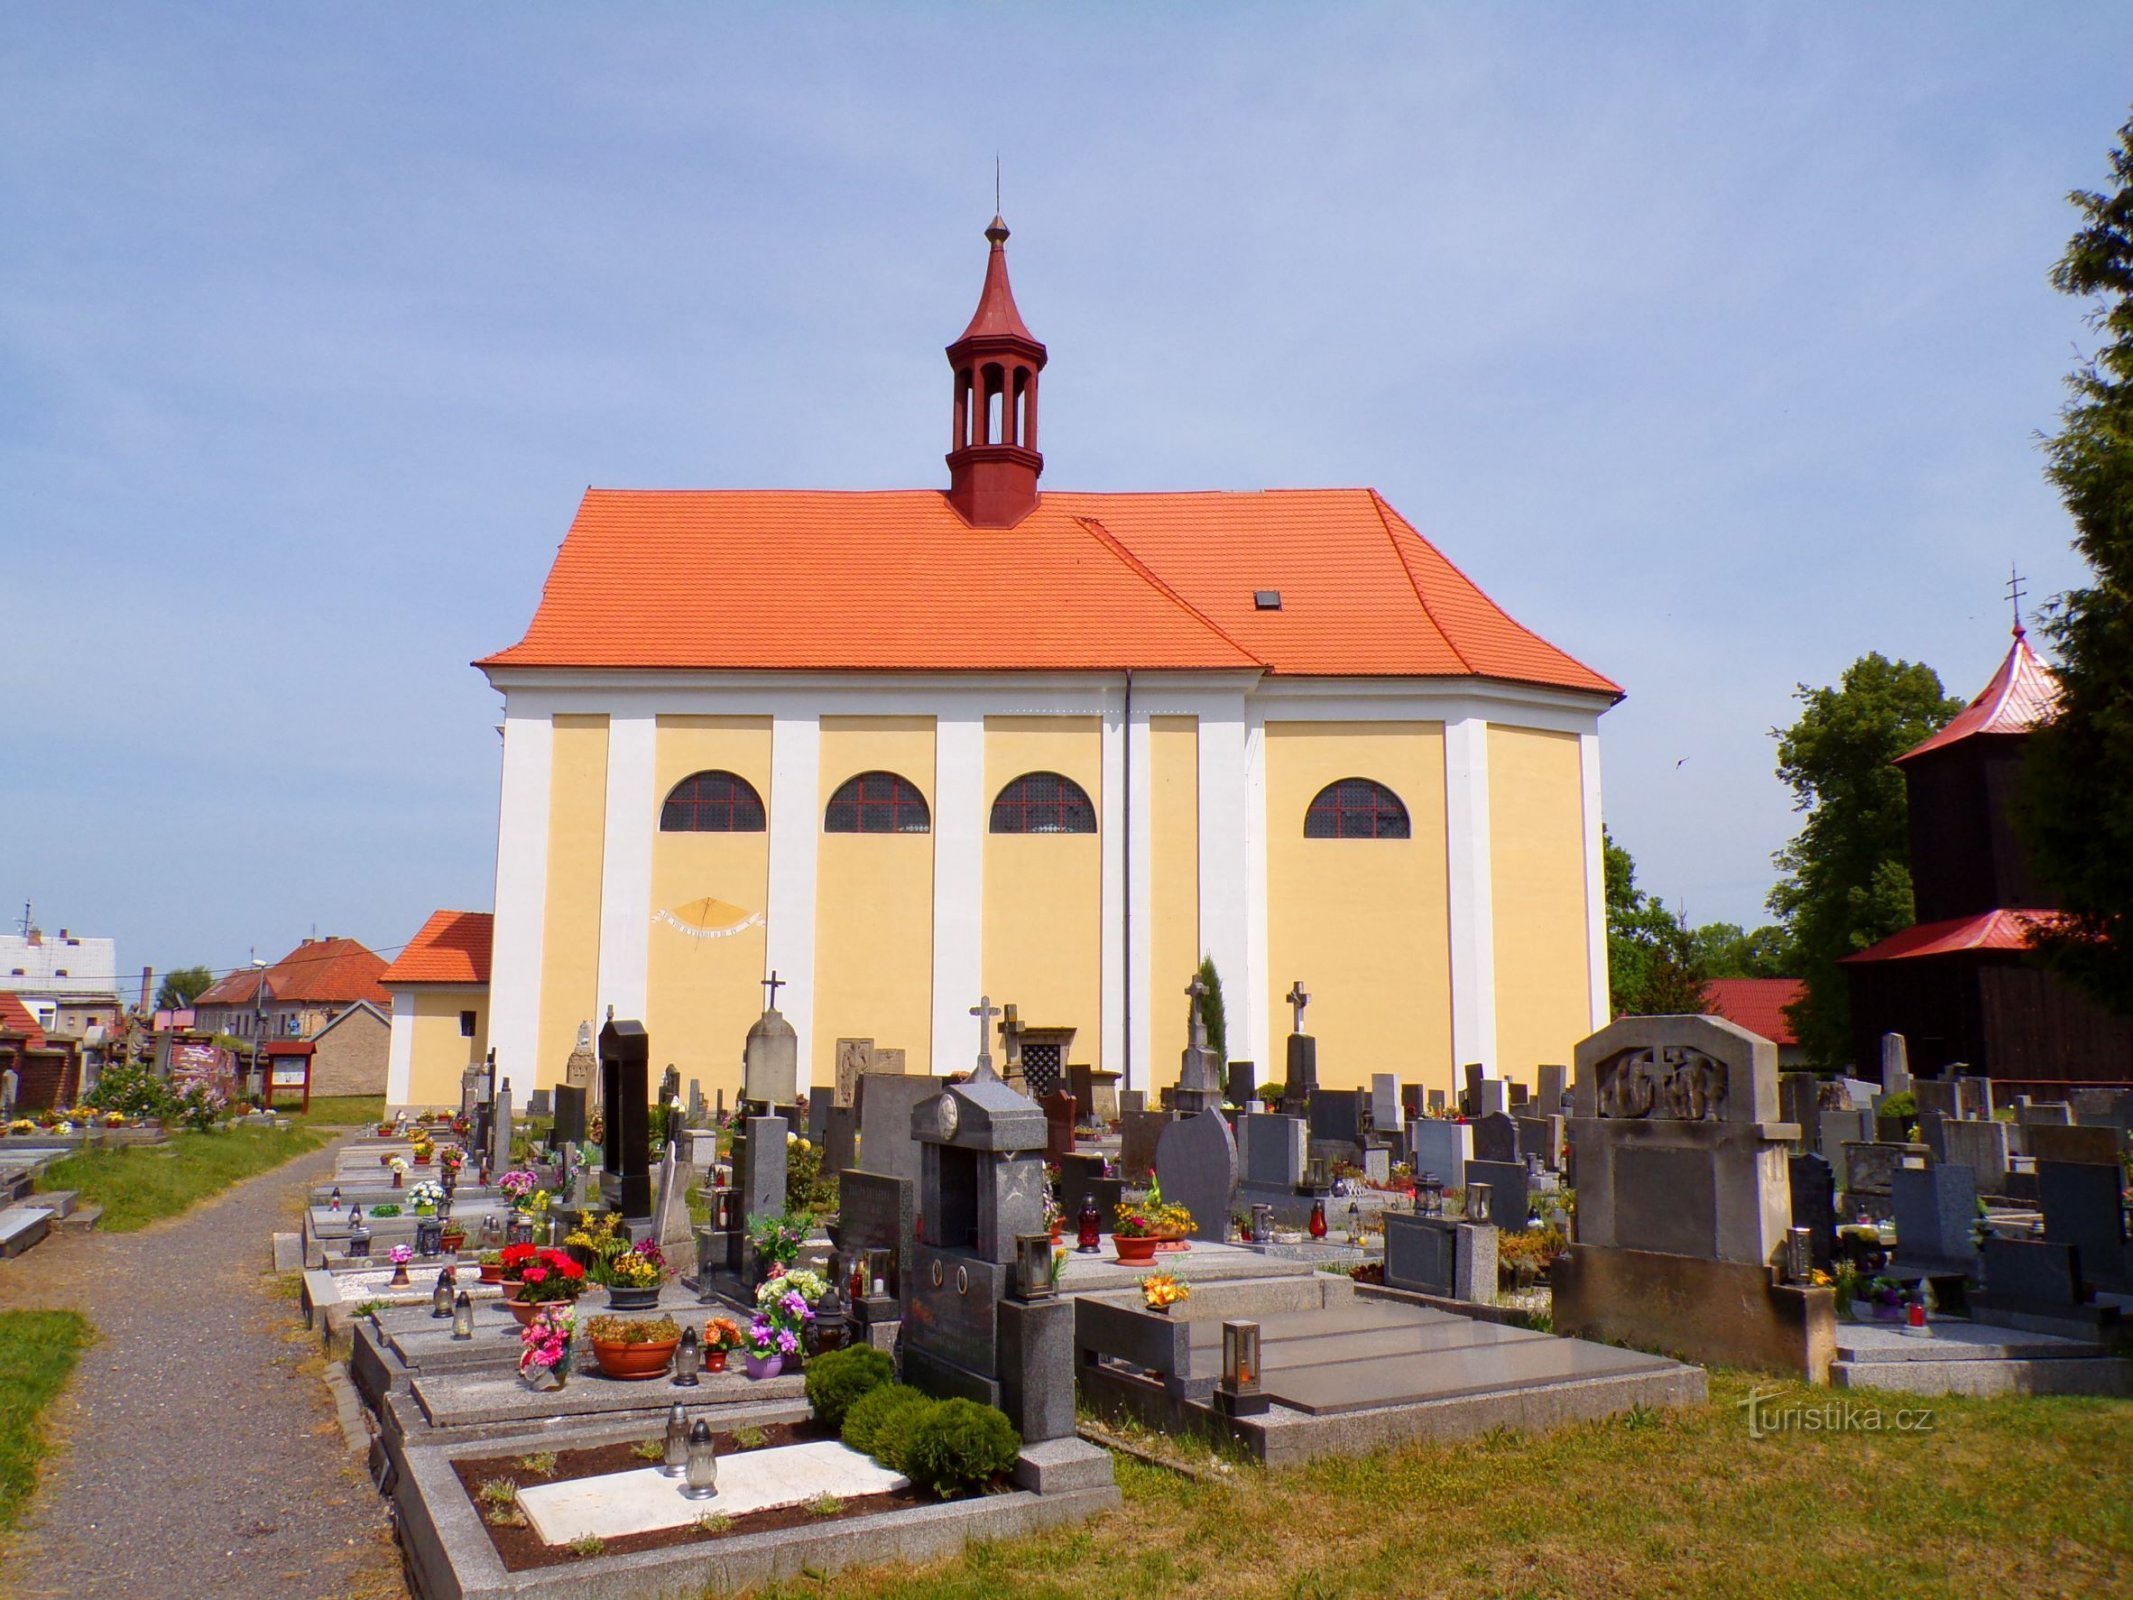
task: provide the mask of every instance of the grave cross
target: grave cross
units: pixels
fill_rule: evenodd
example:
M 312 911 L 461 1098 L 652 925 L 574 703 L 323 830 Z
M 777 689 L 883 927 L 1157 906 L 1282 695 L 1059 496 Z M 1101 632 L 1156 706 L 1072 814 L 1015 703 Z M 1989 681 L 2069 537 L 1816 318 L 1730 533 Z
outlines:
M 774 968 L 772 972 L 767 978 L 760 981 L 768 992 L 766 1010 L 776 1010 L 776 991 L 781 987 L 787 986 L 788 980 L 780 980 Z
M 1296 980 L 1284 998 L 1293 1008 L 1292 1032 L 1301 1034 L 1304 1010 L 1311 998 L 1304 989 L 1300 980 Z
M 993 1006 L 988 995 L 982 995 L 979 1004 L 970 1009 L 970 1014 L 978 1020 L 978 1034 L 979 1046 L 977 1066 L 980 1073 L 991 1073 L 993 1065 L 989 1049 L 992 1017 L 1000 1015 L 1000 1008 Z

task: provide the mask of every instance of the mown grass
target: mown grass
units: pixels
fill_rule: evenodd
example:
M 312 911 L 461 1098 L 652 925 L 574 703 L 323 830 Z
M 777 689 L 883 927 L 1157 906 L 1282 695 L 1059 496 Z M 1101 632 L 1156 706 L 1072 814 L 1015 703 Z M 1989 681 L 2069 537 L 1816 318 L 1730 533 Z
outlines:
M 1137 1600 L 1198 1593 L 1242 1600 L 1358 1600 L 1374 1596 L 1739 1597 L 2093 1595 L 2123 1592 L 2133 1561 L 2133 1506 L 2120 1465 L 2133 1453 L 2133 1402 L 2071 1398 L 1971 1400 L 1842 1393 L 1760 1379 L 1761 1390 L 1816 1408 L 1847 1405 L 1879 1412 L 1884 1432 L 1793 1432 L 1751 1441 L 1741 1407 L 1756 1379 L 1714 1372 L 1709 1405 L 1684 1411 L 1646 1412 L 1530 1438 L 1508 1433 L 1279 1470 L 1235 1469 L 1223 1481 L 1194 1482 L 1126 1458 L 1116 1461 L 1125 1510 L 1081 1527 L 972 1549 L 948 1564 L 864 1570 L 775 1586 L 763 1595 L 889 1600 Z M 1895 1432 L 1895 1412 L 1924 1405 L 1934 1412 L 1931 1431 Z
M 307 1110 L 299 1110 L 296 1102 L 277 1102 L 273 1114 L 288 1117 L 302 1125 L 325 1126 L 358 1126 L 375 1125 L 384 1118 L 385 1097 L 381 1094 L 362 1096 L 314 1096 Z
M 72 1311 L 12 1311 L 0 1313 L 0 1534 L 10 1530 L 36 1486 L 39 1462 L 49 1448 L 42 1415 L 64 1386 L 80 1354 L 94 1338 L 87 1319 Z
M 132 1231 L 178 1213 L 234 1184 L 318 1147 L 330 1137 L 323 1129 L 299 1126 L 288 1129 L 233 1128 L 211 1133 L 178 1133 L 162 1146 L 125 1146 L 87 1149 L 54 1163 L 39 1181 L 44 1190 L 77 1190 L 80 1202 L 103 1207 L 100 1229 L 117 1232 Z

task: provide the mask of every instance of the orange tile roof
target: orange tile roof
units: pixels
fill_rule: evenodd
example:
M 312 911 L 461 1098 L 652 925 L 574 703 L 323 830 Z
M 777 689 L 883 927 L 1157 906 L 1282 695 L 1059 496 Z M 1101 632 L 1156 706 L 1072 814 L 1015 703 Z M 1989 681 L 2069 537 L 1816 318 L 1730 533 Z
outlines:
M 2051 922 L 2058 915 L 2052 911 L 1998 909 L 1979 915 L 1916 925 L 1890 936 L 1867 949 L 1840 959 L 1845 963 L 1862 963 L 1940 955 L 1972 950 L 2023 951 L 2030 948 L 2030 930 L 2034 925 Z
M 2059 702 L 2059 688 L 2055 674 L 2028 646 L 2025 635 L 2018 629 L 2007 656 L 1986 688 L 1941 730 L 1896 759 L 1900 763 L 1980 734 L 2022 734 L 2055 716 Z
M 554 563 L 526 637 L 477 666 L 769 670 L 1009 670 L 1232 669 L 1329 676 L 1483 676 L 1620 697 L 1618 686 L 1513 621 L 1371 489 L 1185 493 L 1045 493 L 1037 509 L 1014 529 L 971 529 L 938 491 L 588 491 Z M 1280 611 L 1255 610 L 1255 590 L 1281 591 Z
M 44 1049 L 48 1043 L 47 1038 L 34 1016 L 13 992 L 0 989 L 0 1034 L 21 1035 L 29 1049 Z
M 229 973 L 197 998 L 194 1007 L 252 1005 L 257 984 L 263 975 L 271 1002 L 308 1001 L 343 1004 L 365 999 L 381 1006 L 389 1005 L 389 998 L 377 981 L 387 964 L 357 940 L 337 937 L 307 939 L 264 972 L 248 968 Z
M 493 924 L 493 914 L 445 909 L 434 912 L 409 944 L 383 973 L 380 980 L 387 988 L 426 983 L 485 986 L 489 982 Z
M 1704 993 L 1706 1007 L 1713 1013 L 1781 1046 L 1798 1044 L 1798 1040 L 1784 1009 L 1798 1000 L 1804 991 L 1804 981 L 1793 978 L 1735 978 L 1707 980 Z

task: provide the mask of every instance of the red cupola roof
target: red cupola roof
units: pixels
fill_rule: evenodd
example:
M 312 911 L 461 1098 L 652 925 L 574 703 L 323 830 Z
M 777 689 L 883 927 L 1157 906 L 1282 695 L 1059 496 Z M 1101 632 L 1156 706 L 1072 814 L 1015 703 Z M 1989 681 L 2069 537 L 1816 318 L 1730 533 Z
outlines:
M 2009 653 L 1990 682 L 1969 705 L 1937 733 L 1896 759 L 1901 763 L 1980 735 L 2020 735 L 2051 719 L 2058 709 L 2059 691 L 2056 677 L 2027 644 L 2025 630 L 2017 626 Z
M 974 340 L 1004 338 L 1016 340 L 1034 348 L 1040 366 L 1043 360 L 1044 347 L 1030 332 L 1022 320 L 1012 292 L 1005 259 L 1004 245 L 1011 232 L 997 214 L 984 233 L 991 245 L 980 301 L 969 323 L 950 350 L 952 359 L 956 348 Z
M 1009 281 L 1004 250 L 1009 231 L 997 214 L 984 233 L 991 246 L 980 302 L 964 333 L 946 349 L 953 373 L 953 425 L 951 449 L 946 458 L 952 477 L 947 499 L 965 523 L 974 528 L 1014 528 L 1036 508 L 1043 460 L 1037 449 L 1038 376 L 1047 361 L 1045 346 L 1031 335 L 1020 316 Z

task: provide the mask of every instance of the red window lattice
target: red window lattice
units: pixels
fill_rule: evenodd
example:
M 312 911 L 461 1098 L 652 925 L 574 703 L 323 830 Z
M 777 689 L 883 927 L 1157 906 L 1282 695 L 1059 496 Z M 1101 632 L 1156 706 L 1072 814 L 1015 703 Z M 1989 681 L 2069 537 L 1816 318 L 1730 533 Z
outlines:
M 823 827 L 829 833 L 891 833 L 922 834 L 930 832 L 930 815 L 925 799 L 915 786 L 895 773 L 875 771 L 858 774 L 839 786 L 828 803 Z
M 744 779 L 731 772 L 713 771 L 696 773 L 678 784 L 664 802 L 660 822 L 661 832 L 761 832 L 766 826 L 764 806 L 758 792 Z
M 1308 838 L 1380 838 L 1405 839 L 1410 837 L 1410 821 L 1405 807 L 1391 790 L 1372 780 L 1351 777 L 1326 786 L 1312 801 L 1305 817 L 1304 836 Z
M 1094 809 L 1086 792 L 1070 779 L 1053 772 L 1035 772 L 1018 777 L 1001 790 L 991 810 L 990 832 L 1002 834 L 1081 834 L 1097 832 Z

